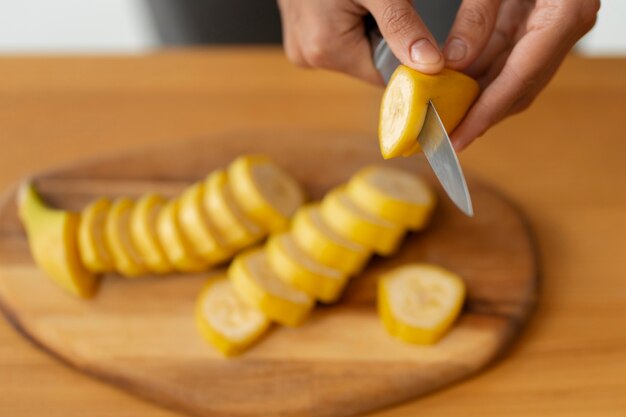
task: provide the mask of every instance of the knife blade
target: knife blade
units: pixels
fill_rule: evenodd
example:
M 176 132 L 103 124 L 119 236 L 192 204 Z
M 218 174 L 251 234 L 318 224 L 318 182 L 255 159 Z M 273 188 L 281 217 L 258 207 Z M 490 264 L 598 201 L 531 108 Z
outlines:
M 458 159 L 450 140 L 433 103 L 429 101 L 423 127 L 420 133 L 416 139 L 421 147 L 428 162 L 445 191 L 449 197 L 459 209 L 469 217 L 473 216 L 473 208 L 470 193 Z M 386 84 L 394 71 L 401 62 L 394 56 L 388 45 L 376 27 L 372 27 L 369 32 L 372 47 L 374 63 Z

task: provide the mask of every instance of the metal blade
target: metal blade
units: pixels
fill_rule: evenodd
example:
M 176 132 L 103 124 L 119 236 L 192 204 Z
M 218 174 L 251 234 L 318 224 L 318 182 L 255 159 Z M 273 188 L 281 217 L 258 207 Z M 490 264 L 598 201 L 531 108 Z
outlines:
M 432 102 L 430 100 L 428 106 L 423 127 L 417 139 L 420 146 L 430 165 L 439 181 L 450 198 L 460 210 L 470 217 L 473 216 L 473 208 L 469 191 L 459 162 L 448 135 Z

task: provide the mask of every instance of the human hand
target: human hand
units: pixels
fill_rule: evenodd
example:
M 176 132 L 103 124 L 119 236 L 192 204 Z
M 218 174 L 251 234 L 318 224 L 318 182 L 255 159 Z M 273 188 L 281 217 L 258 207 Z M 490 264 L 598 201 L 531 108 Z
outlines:
M 465 72 L 477 79 L 481 87 L 481 93 L 463 121 L 451 135 L 456 149 L 462 149 L 492 126 L 504 118 L 527 108 L 552 77 L 567 53 L 581 36 L 593 27 L 600 4 L 600 0 L 464 0 L 459 10 L 442 55 L 432 36 L 408 0 L 278 0 L 282 19 L 285 51 L 289 59 L 300 66 L 323 68 L 347 73 L 382 86 L 382 80 L 372 63 L 370 46 L 365 31 L 363 19 L 368 13 L 372 14 L 394 54 L 405 65 L 424 73 L 437 74 L 444 66 Z
M 479 82 L 482 92 L 461 123 L 452 134 L 452 141 L 456 149 L 463 149 L 492 126 L 506 117 L 524 110 L 528 107 L 553 76 L 569 51 L 581 37 L 593 27 L 600 4 L 600 0 L 464 0 L 458 13 L 444 48 L 447 67 L 467 73 Z

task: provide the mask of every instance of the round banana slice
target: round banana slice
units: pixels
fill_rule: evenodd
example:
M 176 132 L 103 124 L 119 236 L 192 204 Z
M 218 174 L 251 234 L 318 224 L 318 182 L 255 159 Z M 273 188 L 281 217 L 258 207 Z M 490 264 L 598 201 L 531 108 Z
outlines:
M 206 262 L 211 265 L 220 263 L 228 259 L 232 256 L 232 250 L 228 249 L 216 229 L 216 227 L 207 215 L 203 205 L 204 191 L 204 183 L 197 183 L 186 189 L 179 198 L 179 205 L 178 218 L 181 230 L 192 244 L 197 254 Z
M 330 228 L 322 218 L 320 211 L 319 204 L 313 204 L 299 209 L 294 218 L 291 234 L 299 247 L 312 258 L 324 265 L 338 270 L 347 275 L 356 275 L 361 271 L 369 259 L 371 253 L 366 247 L 343 237 Z
M 291 176 L 265 156 L 259 155 L 249 155 L 239 157 L 229 166 L 228 173 L 229 181 L 233 195 L 237 203 L 248 216 L 268 232 L 275 232 L 284 230 L 288 227 L 290 219 L 295 212 L 302 204 L 304 200 L 304 194 L 302 188 Z
M 226 356 L 232 356 L 242 353 L 262 336 L 270 326 L 270 322 L 261 312 L 242 301 L 235 291 L 231 283 L 225 276 L 221 276 L 210 280 L 204 287 L 197 299 L 195 313 L 196 323 L 201 334 L 206 340 Z
M 321 264 L 312 258 L 298 246 L 292 236 L 287 232 L 270 238 L 265 247 L 269 264 L 279 277 L 287 283 L 315 298 L 326 303 L 334 302 L 340 295 L 349 277 L 340 271 Z
M 373 250 L 380 255 L 391 255 L 398 249 L 405 232 L 404 228 L 398 225 L 374 215 L 362 209 L 353 202 L 342 187 L 334 189 L 325 196 L 321 204 L 321 211 L 324 221 L 334 230 L 345 238 L 353 241 Z
M 157 233 L 160 242 L 170 263 L 179 271 L 184 272 L 198 272 L 207 269 L 206 263 L 200 259 L 194 251 L 193 247 L 181 231 L 178 222 L 178 200 L 170 200 L 160 211 L 157 218 Z
M 463 280 L 452 272 L 438 266 L 427 264 L 409 264 L 392 270 L 381 276 L 378 287 L 378 304 L 379 314 L 388 332 L 392 335 L 404 341 L 417 344 L 432 344 L 438 341 L 453 323 L 461 310 L 465 296 L 465 286 Z
M 82 211 L 78 231 L 78 247 L 82 263 L 90 272 L 97 273 L 110 272 L 115 269 L 113 259 L 106 245 L 105 238 L 105 223 L 111 204 L 110 200 L 103 197 L 92 202 Z
M 395 168 L 374 165 L 362 169 L 353 176 L 346 187 L 346 191 L 352 201 L 363 210 L 403 227 L 407 227 L 412 230 L 421 230 L 427 225 L 436 203 L 436 195 L 427 183 L 415 174 Z
M 142 258 L 131 237 L 130 230 L 131 228 L 130 223 L 131 215 L 134 205 L 133 201 L 127 198 L 121 198 L 113 203 L 110 209 L 105 222 L 105 231 L 106 243 L 113 258 L 116 271 L 127 277 L 134 277 L 145 274 L 148 272 Z
M 130 231 L 132 239 L 143 261 L 150 271 L 154 273 L 161 274 L 170 272 L 174 269 L 167 257 L 157 235 L 157 219 L 160 212 L 163 207 L 167 202 L 165 198 L 157 194 L 149 193 L 141 198 L 136 202 L 131 214 L 130 227 Z
M 236 249 L 240 249 L 248 246 L 259 240 L 264 234 L 260 227 L 254 223 L 244 214 L 239 206 L 235 202 L 230 189 L 227 173 L 221 170 L 217 170 L 209 175 L 205 182 L 204 205 L 209 217 L 213 220 L 216 228 L 224 240 L 227 246 Z
M 281 280 L 270 266 L 267 260 L 265 252 L 261 249 L 255 249 L 238 255 L 231 264 L 228 273 L 237 293 L 246 303 L 259 310 L 267 317 L 274 321 L 287 326 L 297 326 L 308 316 L 314 304 L 314 300 L 304 292 L 297 289 Z

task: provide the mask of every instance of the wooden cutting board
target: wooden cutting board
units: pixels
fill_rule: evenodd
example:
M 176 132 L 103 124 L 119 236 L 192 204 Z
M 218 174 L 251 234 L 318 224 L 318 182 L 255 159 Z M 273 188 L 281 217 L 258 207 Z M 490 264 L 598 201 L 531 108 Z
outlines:
M 518 335 L 536 303 L 537 267 L 533 244 L 522 215 L 496 191 L 469 176 L 476 216 L 466 219 L 440 192 L 440 204 L 428 231 L 410 235 L 399 254 L 391 259 L 374 259 L 365 273 L 353 280 L 338 305 L 317 308 L 309 322 L 297 329 L 275 327 L 259 344 L 238 359 L 223 359 L 197 335 L 193 318 L 195 296 L 210 273 L 129 280 L 113 275 L 105 277 L 94 300 L 81 301 L 63 293 L 36 268 L 29 254 L 26 239 L 16 215 L 14 192 L 7 193 L 0 206 L 0 304 L 10 322 L 26 337 L 61 360 L 89 374 L 157 403 L 201 416 L 351 416 L 412 399 L 475 374 L 495 360 Z M 374 138 L 347 134 L 287 132 L 268 132 L 214 136 L 165 148 L 148 149 L 73 165 L 35 176 L 37 184 L 50 203 L 63 208 L 79 210 L 96 196 L 138 196 L 150 189 L 171 197 L 215 168 L 224 167 L 238 154 L 256 152 L 267 153 L 302 182 L 312 198 L 320 198 L 329 188 L 345 181 L 360 167 L 381 160 Z M 459 273 L 468 283 L 468 300 L 456 327 L 437 345 L 430 347 L 408 345 L 386 335 L 375 311 L 375 290 L 377 275 L 386 268 L 413 261 L 435 262 Z M 383 162 L 422 172 L 434 184 L 428 169 L 415 158 Z

